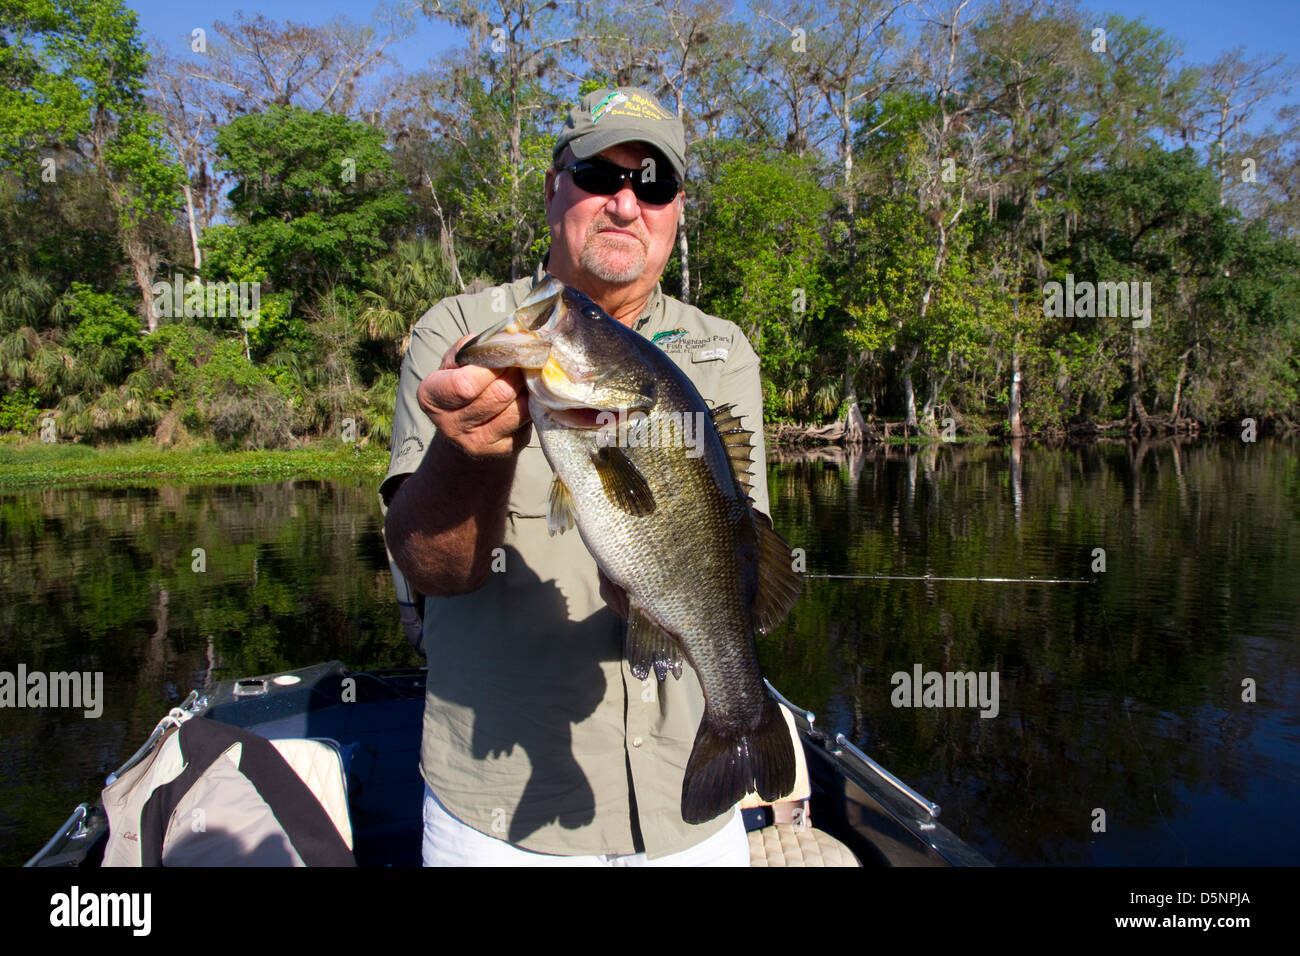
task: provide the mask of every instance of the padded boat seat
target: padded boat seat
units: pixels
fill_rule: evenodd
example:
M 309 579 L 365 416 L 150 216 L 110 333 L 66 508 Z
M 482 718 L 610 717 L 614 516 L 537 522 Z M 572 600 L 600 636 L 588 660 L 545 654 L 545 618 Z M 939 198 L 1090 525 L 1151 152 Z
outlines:
M 774 824 L 748 833 L 751 867 L 857 867 L 861 865 L 852 852 L 832 835 L 808 826 L 799 827 L 791 824 Z
M 748 831 L 751 867 L 852 867 L 861 865 L 850 849 L 834 837 L 809 825 L 808 804 L 811 794 L 811 784 L 805 755 L 793 716 L 783 705 L 781 710 L 792 739 L 796 763 L 796 778 L 792 791 L 777 801 L 765 801 L 755 793 L 748 794 L 741 803 L 742 810 L 772 806 L 775 822 L 761 829 Z
M 329 816 L 349 850 L 353 849 L 353 840 L 342 757 L 336 742 L 324 739 L 298 738 L 282 738 L 269 741 L 317 798 Z

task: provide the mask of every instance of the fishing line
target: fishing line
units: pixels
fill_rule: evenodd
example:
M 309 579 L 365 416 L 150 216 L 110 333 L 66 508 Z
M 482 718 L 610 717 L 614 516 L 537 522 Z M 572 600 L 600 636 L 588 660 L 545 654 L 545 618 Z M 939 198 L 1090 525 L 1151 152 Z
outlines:
M 882 575 L 828 574 L 803 574 L 802 577 L 822 579 L 863 580 L 925 581 L 944 582 L 1010 583 L 1049 584 L 1097 584 L 1096 579 L 1056 579 L 1031 577 L 1027 578 L 977 577 L 951 577 L 928 575 L 904 576 Z

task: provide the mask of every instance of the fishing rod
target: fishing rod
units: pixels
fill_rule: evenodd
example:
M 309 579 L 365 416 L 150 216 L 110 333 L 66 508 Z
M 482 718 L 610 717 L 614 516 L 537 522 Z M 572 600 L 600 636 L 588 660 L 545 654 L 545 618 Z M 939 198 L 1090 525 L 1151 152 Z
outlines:
M 981 577 L 951 577 L 928 575 L 902 576 L 898 575 L 814 574 L 803 574 L 804 577 L 822 579 L 871 580 L 946 582 L 1009 583 L 1052 584 L 1096 584 L 1096 579 L 1056 579 L 1031 577 L 1027 578 Z

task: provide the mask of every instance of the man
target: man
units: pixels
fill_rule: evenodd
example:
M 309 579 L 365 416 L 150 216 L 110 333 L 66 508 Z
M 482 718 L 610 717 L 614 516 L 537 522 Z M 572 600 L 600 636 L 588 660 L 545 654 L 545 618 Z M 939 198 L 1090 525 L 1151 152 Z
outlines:
M 379 491 L 387 507 L 385 541 L 413 588 L 426 595 L 424 644 L 429 666 L 421 759 L 425 787 L 425 864 L 489 863 L 535 865 L 748 864 L 747 842 L 737 810 L 696 826 L 680 819 L 681 783 L 704 706 L 698 680 L 688 665 L 679 681 L 633 678 L 623 650 L 625 597 L 601 575 L 577 533 L 549 536 L 545 514 L 551 472 L 532 430 L 521 372 L 455 366 L 458 345 L 512 312 L 546 271 L 589 295 L 612 316 L 663 347 L 713 405 L 734 403 L 756 436 L 753 496 L 758 510 L 768 511 L 757 356 L 737 327 L 663 295 L 657 283 L 675 242 L 685 165 L 682 123 L 643 89 L 624 87 L 588 94 L 569 114 L 545 179 L 545 203 L 552 244 L 538 275 L 480 293 L 443 300 L 418 321 L 402 367 L 389 472 Z

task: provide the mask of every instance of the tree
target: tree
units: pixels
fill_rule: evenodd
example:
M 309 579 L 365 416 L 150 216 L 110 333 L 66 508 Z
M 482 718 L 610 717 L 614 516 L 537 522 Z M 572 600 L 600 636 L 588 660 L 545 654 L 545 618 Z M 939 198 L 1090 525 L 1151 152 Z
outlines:
M 232 23 L 217 21 L 213 28 L 217 36 L 203 54 L 188 61 L 187 74 L 206 85 L 219 105 L 223 122 L 244 113 L 263 112 L 275 107 L 297 106 L 311 111 L 351 116 L 364 112 L 374 121 L 383 107 L 382 97 L 366 102 L 366 78 L 386 60 L 385 49 L 413 33 L 412 11 L 409 6 L 383 8 L 375 15 L 383 34 L 371 25 L 359 25 L 339 16 L 320 26 L 288 21 L 277 23 L 259 14 L 251 18 L 239 12 Z
M 1190 137 L 1205 141 L 1218 171 L 1221 205 L 1227 205 L 1230 184 L 1236 177 L 1237 170 L 1231 170 L 1229 162 L 1234 137 L 1245 137 L 1242 127 L 1247 126 L 1258 105 L 1273 95 L 1290 88 L 1297 76 L 1295 68 L 1286 68 L 1283 56 L 1246 58 L 1242 47 L 1221 54 L 1211 63 L 1198 69 L 1197 103 L 1189 109 L 1186 130 Z
M 508 237 L 509 279 L 517 279 L 527 271 L 526 260 L 539 252 L 536 241 L 541 222 L 541 174 L 549 166 L 561 99 L 543 85 L 543 79 L 560 71 L 563 54 L 573 53 L 583 38 L 570 33 L 555 0 L 497 0 L 491 13 L 470 2 L 425 2 L 426 13 L 470 29 L 470 48 L 463 57 L 444 61 L 443 76 L 423 82 L 439 131 L 454 140 L 472 178 L 456 188 L 469 215 Z
M 217 134 L 218 167 L 230 173 L 238 185 L 229 193 L 236 225 L 215 227 L 209 234 L 212 246 L 222 249 L 210 265 L 220 275 L 232 256 L 249 255 L 262 264 L 273 287 L 300 295 L 310 289 L 318 293 L 340 282 L 352 282 L 360 276 L 363 264 L 387 249 L 392 228 L 410 215 L 410 204 L 379 130 L 337 115 L 315 113 L 283 106 L 237 118 Z
M 182 173 L 162 140 L 157 118 L 146 110 L 142 90 L 148 56 L 136 30 L 136 15 L 117 0 L 6 0 L 4 44 L 0 44 L 0 74 L 9 81 L 0 84 L 0 149 L 11 161 L 25 157 L 30 162 L 37 147 L 63 146 L 77 151 L 91 163 L 107 189 L 116 217 L 117 239 L 130 264 L 140 295 L 139 314 L 151 332 L 156 326 L 152 297 L 153 274 L 160 258 L 156 236 L 178 200 Z
M 720 146 L 732 155 L 719 165 L 717 177 L 700 198 L 700 240 L 696 245 L 705 294 L 700 307 L 738 323 L 760 356 L 764 377 L 766 409 L 770 416 L 809 417 L 832 413 L 839 403 L 839 375 L 832 356 L 823 355 L 821 317 L 828 304 L 830 288 L 822 273 L 823 223 L 833 198 L 818 182 L 816 160 L 794 161 L 772 153 L 751 152 L 741 144 Z

